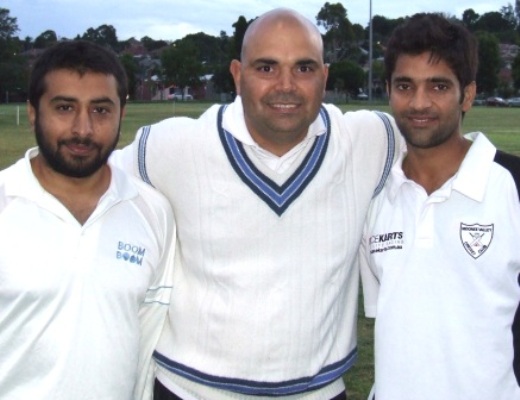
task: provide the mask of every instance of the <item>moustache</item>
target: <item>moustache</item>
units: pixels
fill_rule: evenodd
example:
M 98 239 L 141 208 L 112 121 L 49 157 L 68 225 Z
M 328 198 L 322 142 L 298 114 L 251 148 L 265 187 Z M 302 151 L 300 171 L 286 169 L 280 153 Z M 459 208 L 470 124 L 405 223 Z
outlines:
M 275 94 L 269 95 L 265 98 L 266 102 L 271 103 L 289 103 L 298 104 L 303 102 L 302 98 L 300 96 L 290 93 L 277 93 Z
M 88 138 L 83 138 L 73 137 L 75 138 L 61 140 L 58 144 L 61 146 L 73 145 L 78 146 L 90 147 L 94 147 L 98 148 L 99 147 L 92 139 Z

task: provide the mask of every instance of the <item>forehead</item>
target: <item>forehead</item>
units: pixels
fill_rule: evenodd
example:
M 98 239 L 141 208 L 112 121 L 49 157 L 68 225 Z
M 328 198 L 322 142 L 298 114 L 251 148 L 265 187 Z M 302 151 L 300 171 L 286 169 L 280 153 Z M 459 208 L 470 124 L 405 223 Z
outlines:
M 322 60 L 322 51 L 321 37 L 318 31 L 311 28 L 301 21 L 291 18 L 281 18 L 272 20 L 262 21 L 247 35 L 243 56 L 246 62 L 256 59 L 267 58 L 276 60 L 301 59 L 311 58 L 320 61 Z
M 82 99 L 106 97 L 113 99 L 118 99 L 117 82 L 114 76 L 101 73 L 93 72 L 88 71 L 82 74 L 74 70 L 62 69 L 58 69 L 49 72 L 44 76 L 45 87 L 44 96 L 54 97 L 57 96 L 67 96 Z
M 454 72 L 445 60 L 432 57 L 430 51 L 416 55 L 408 54 L 402 54 L 397 58 L 395 67 L 391 80 L 404 78 L 418 80 L 436 79 L 440 78 L 456 82 L 457 78 Z

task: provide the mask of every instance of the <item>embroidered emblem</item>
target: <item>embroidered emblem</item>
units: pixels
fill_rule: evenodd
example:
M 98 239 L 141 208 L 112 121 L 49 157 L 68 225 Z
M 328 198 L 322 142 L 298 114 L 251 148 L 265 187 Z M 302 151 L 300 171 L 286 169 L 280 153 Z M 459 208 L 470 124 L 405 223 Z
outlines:
M 461 223 L 460 226 L 460 237 L 464 248 L 469 255 L 476 259 L 486 252 L 492 242 L 494 231 L 494 224 L 487 225 L 471 224 L 473 225 Z

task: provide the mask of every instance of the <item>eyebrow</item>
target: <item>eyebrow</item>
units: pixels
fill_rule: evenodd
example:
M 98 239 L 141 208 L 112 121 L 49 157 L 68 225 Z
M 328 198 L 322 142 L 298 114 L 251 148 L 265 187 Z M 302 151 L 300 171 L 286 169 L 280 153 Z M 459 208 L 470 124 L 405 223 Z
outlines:
M 57 95 L 51 99 L 51 102 L 77 102 L 77 98 L 61 95 Z M 108 103 L 111 104 L 115 104 L 115 103 L 111 98 L 104 96 L 102 97 L 96 98 L 90 101 L 91 104 L 104 104 Z
M 277 60 L 269 58 L 260 58 L 255 60 L 251 63 L 252 65 L 261 64 L 274 65 L 279 63 Z M 318 61 L 308 58 L 310 59 L 305 59 L 299 60 L 294 64 L 296 65 L 319 65 Z
M 433 76 L 426 79 L 427 82 L 434 83 L 454 83 L 452 79 L 448 78 L 442 77 Z M 397 76 L 392 79 L 392 82 L 402 83 L 403 82 L 411 82 L 415 81 L 410 77 L 406 76 Z

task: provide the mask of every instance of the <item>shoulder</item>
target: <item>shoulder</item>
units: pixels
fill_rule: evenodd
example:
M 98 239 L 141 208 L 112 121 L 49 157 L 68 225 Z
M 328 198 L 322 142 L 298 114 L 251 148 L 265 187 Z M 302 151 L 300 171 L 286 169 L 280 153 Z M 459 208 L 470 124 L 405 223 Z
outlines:
M 216 122 L 217 115 L 220 108 L 220 105 L 212 105 L 197 118 L 193 118 L 184 116 L 174 117 L 168 118 L 153 124 L 141 128 L 141 131 L 148 130 L 153 131 L 154 134 L 182 132 L 207 123 L 212 123 Z
M 506 169 L 511 175 L 513 179 L 520 199 L 520 157 L 504 152 L 500 150 L 497 150 L 494 158 L 494 162 Z
M 328 104 L 323 105 L 327 111 L 331 119 L 331 123 L 338 123 L 350 132 L 357 133 L 361 133 L 370 135 L 371 133 L 377 135 L 388 132 L 395 136 L 398 131 L 393 118 L 390 114 L 380 111 L 361 109 L 363 110 L 350 111 L 344 112 L 334 105 Z
M 20 159 L 20 160 L 4 169 L 0 171 L 0 212 L 16 197 L 25 192 L 32 190 L 34 182 L 29 175 L 28 168 L 28 159 Z
M 139 156 L 149 158 L 148 155 L 155 157 L 157 153 L 161 154 L 166 151 L 170 151 L 176 148 L 174 144 L 185 145 L 188 139 L 191 141 L 199 137 L 207 137 L 207 132 L 212 126 L 217 127 L 217 116 L 219 105 L 215 105 L 206 110 L 199 118 L 181 117 L 174 117 L 163 120 L 153 124 L 141 127 L 137 133 L 136 138 L 134 142 L 138 148 Z
M 123 196 L 133 203 L 135 207 L 139 209 L 141 213 L 153 226 L 159 222 L 163 224 L 168 224 L 173 223 L 173 214 L 171 206 L 169 202 L 163 194 L 149 184 L 134 176 L 124 172 L 116 167 L 112 166 L 114 177 L 117 181 L 117 185 Z

